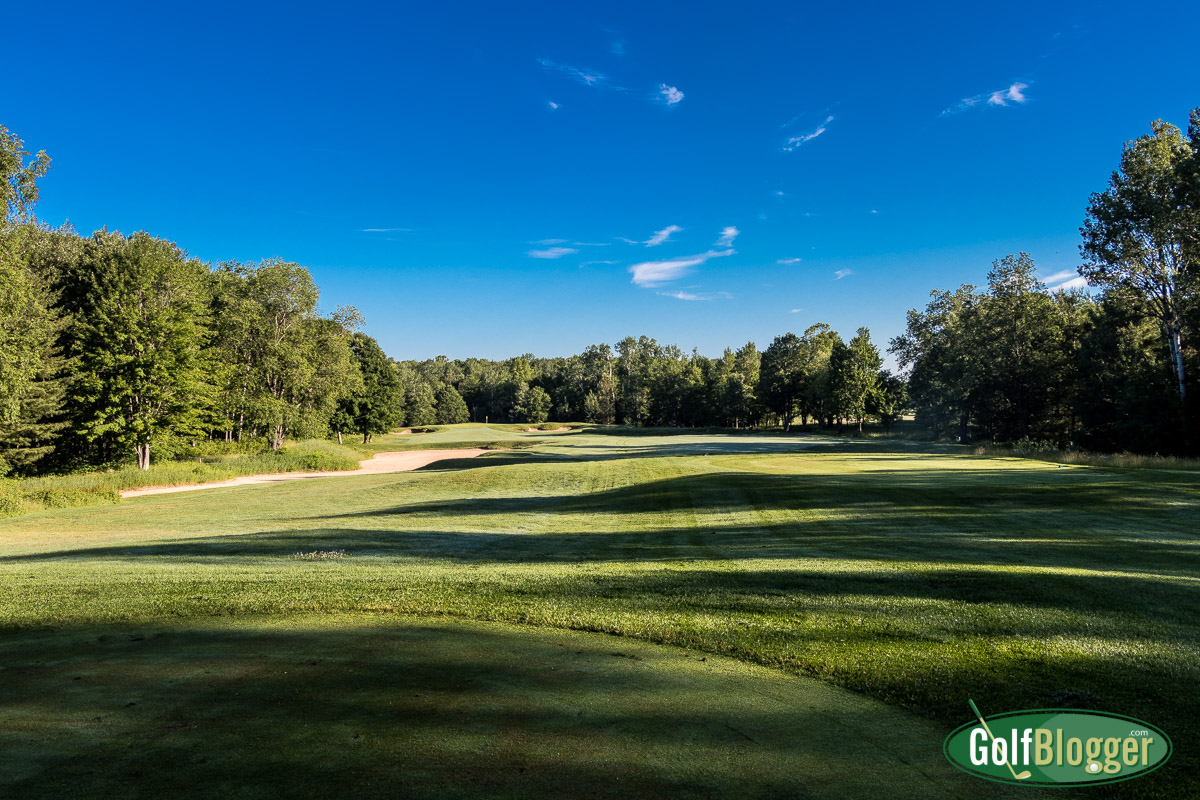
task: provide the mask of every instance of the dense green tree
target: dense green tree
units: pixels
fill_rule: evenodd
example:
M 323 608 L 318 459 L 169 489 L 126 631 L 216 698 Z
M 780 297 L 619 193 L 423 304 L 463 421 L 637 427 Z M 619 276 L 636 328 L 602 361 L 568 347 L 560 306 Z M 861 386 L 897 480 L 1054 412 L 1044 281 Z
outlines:
M 363 436 L 363 443 L 369 442 L 374 434 L 387 432 L 401 423 L 404 417 L 403 396 L 398 375 L 393 368 L 390 361 L 374 339 L 360 332 L 355 332 L 348 337 L 353 360 L 361 376 L 361 389 L 346 395 L 341 399 L 335 417 L 340 425 L 347 416 L 351 424 L 348 430 L 352 430 Z
M 406 424 L 410 426 L 425 426 L 435 424 L 437 420 L 436 397 L 433 388 L 423 380 L 419 380 L 408 387 L 406 398 Z
M 905 411 L 908 405 L 907 386 L 904 380 L 886 370 L 879 372 L 874 388 L 867 399 L 866 410 L 867 414 L 877 417 L 883 425 L 886 431 L 890 431 L 893 425 Z
M 4 214 L 0 221 L 0 435 L 26 420 L 22 410 L 33 383 L 46 374 L 55 336 L 55 320 L 58 316 L 46 276 L 32 270 L 27 255 L 30 239 L 41 231 L 27 221 L 38 198 L 37 180 L 48 171 L 50 159 L 42 150 L 30 160 L 22 140 L 4 126 L 0 126 L 0 193 Z M 0 475 L 6 470 L 6 459 L 0 466 Z
M 585 421 L 603 424 L 612 424 L 616 418 L 617 397 L 616 399 L 617 386 L 614 371 L 614 360 L 612 350 L 607 344 L 588 346 L 580 356 L 584 393 L 594 395 L 595 401 L 589 410 L 585 401 Z
M 350 344 L 353 331 L 361 324 L 361 316 L 352 308 L 340 309 L 327 319 L 315 313 L 319 294 L 308 270 L 297 264 L 273 258 L 258 264 L 224 264 L 214 277 L 217 298 L 214 302 L 216 337 L 214 351 L 222 369 L 216 371 L 219 382 L 216 404 L 228 438 L 265 435 L 273 449 L 281 448 L 286 435 L 324 436 L 342 398 L 362 390 L 362 373 L 355 363 Z
M 839 341 L 834 347 L 830 361 L 830 387 L 832 408 L 839 418 L 856 419 L 861 434 L 869 397 L 875 389 L 882 362 L 877 349 L 870 340 L 869 329 L 860 327 L 848 344 L 842 345 Z
M 1142 313 L 1143 302 L 1131 291 L 1109 290 L 1099 305 L 1092 324 L 1083 336 L 1078 363 L 1074 412 L 1079 418 L 1079 441 L 1088 448 L 1103 451 L 1129 451 L 1151 453 L 1180 452 L 1181 412 L 1168 353 L 1161 345 L 1161 327 Z
M 968 342 L 974 356 L 970 365 L 974 372 L 972 381 L 977 388 L 977 422 L 987 427 L 990 439 L 1009 440 L 1029 438 L 1032 429 L 1043 426 L 1055 387 L 1054 374 L 1065 367 L 1058 358 L 1062 355 L 1060 319 L 1054 312 L 1054 302 L 1036 276 L 1036 266 L 1027 253 L 997 259 L 988 275 L 988 292 L 977 301 L 969 318 Z
M 517 393 L 512 413 L 515 421 L 520 421 L 536 424 L 545 422 L 548 418 L 552 403 L 551 397 L 539 386 L 530 387 L 522 383 Z
M 797 412 L 803 387 L 804 371 L 803 343 L 795 334 L 789 332 L 776 337 L 762 354 L 760 364 L 760 379 L 758 387 L 758 395 L 766 408 L 778 417 L 783 428 L 787 430 Z
M 1190 198 L 1196 151 L 1177 128 L 1160 120 L 1152 124 L 1152 133 L 1126 144 L 1118 170 L 1113 173 L 1107 190 L 1092 195 L 1083 227 L 1081 251 L 1086 263 L 1079 269 L 1089 282 L 1107 288 L 1133 290 L 1159 322 L 1167 347 L 1180 401 L 1186 401 L 1187 389 L 1182 303 L 1196 291 L 1197 265 L 1189 262 L 1200 227 L 1200 208 Z M 1197 136 L 1193 117 L 1193 142 Z
M 469 418 L 469 412 L 465 401 L 456 389 L 450 383 L 443 383 L 437 390 L 435 395 L 436 419 L 438 424 L 457 424 L 467 422 Z
M 200 413 L 208 393 L 203 352 L 208 333 L 203 320 L 208 302 L 205 266 L 183 254 L 175 245 L 140 232 L 129 236 L 101 231 L 88 240 L 85 251 L 87 294 L 82 316 L 74 323 L 78 377 L 70 390 L 82 414 L 74 423 L 88 439 L 106 437 L 119 450 L 132 450 L 141 469 L 149 469 L 151 444 L 156 437 L 172 432 L 198 433 Z
M 616 369 L 617 389 L 616 408 L 619 419 L 626 424 L 641 425 L 648 423 L 651 413 L 651 384 L 653 380 L 653 364 L 662 352 L 656 340 L 645 336 L 637 338 L 627 337 L 616 344 Z
M 832 424 L 832 418 L 838 414 L 832 381 L 832 356 L 835 349 L 843 343 L 840 336 L 827 323 L 818 323 L 808 327 L 800 340 L 800 372 L 799 383 L 800 389 L 797 400 L 802 423 L 806 425 L 808 416 L 813 416 L 824 421 L 825 425 Z
M 0 221 L 0 476 L 11 470 L 28 471 L 38 461 L 53 451 L 55 441 L 66 424 L 60 417 L 66 387 L 65 364 L 58 351 L 57 340 L 62 325 L 48 284 L 44 277 L 29 268 L 27 241 L 41 232 L 29 225 L 15 226 Z
M 889 351 L 896 355 L 901 367 L 908 371 L 908 393 L 917 413 L 917 421 L 927 426 L 940 436 L 957 427 L 959 442 L 967 442 L 975 392 L 972 382 L 975 371 L 970 357 L 971 345 L 967 328 L 967 320 L 977 299 L 972 286 L 965 285 L 954 291 L 934 290 L 924 312 L 910 310 L 907 314 L 907 324 L 905 333 L 891 340 Z
M 0 125 L 0 201 L 5 209 L 4 221 L 24 221 L 28 219 L 39 196 L 37 181 L 47 173 L 51 160 L 44 151 L 40 151 L 31 159 L 26 160 L 30 153 L 24 149 L 24 142 L 6 127 Z
M 50 299 L 45 287 L 27 267 L 23 257 L 23 243 L 27 233 L 24 228 L 0 222 L 0 426 L 9 425 L 15 422 L 23 399 L 31 382 L 42 369 L 53 332 L 53 315 Z

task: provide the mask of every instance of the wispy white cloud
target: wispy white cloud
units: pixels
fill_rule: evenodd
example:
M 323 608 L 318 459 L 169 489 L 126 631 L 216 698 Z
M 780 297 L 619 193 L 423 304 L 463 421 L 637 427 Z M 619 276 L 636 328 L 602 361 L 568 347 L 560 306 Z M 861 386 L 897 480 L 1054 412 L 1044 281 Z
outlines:
M 1039 278 L 1040 281 L 1045 284 L 1052 284 L 1067 280 L 1077 275 L 1076 270 L 1064 270 L 1043 278 Z
M 365 228 L 360 231 L 365 232 L 377 233 L 388 232 L 408 232 L 412 230 L 409 228 Z
M 613 55 L 622 56 L 626 55 L 625 43 L 623 39 L 617 38 L 612 41 L 610 45 L 610 51 Z
M 632 281 L 636 285 L 644 287 L 654 287 L 676 279 L 687 273 L 691 268 L 704 263 L 713 258 L 733 255 L 736 251 L 731 249 L 723 251 L 711 251 L 701 254 L 671 259 L 638 263 L 628 269 L 633 274 Z
M 623 88 L 612 84 L 606 75 L 594 70 L 578 68 L 570 65 L 560 64 L 546 58 L 539 58 L 538 63 L 545 68 L 558 71 L 570 78 L 585 85 L 601 88 L 607 88 L 623 92 Z
M 1064 291 L 1087 288 L 1088 284 L 1087 280 L 1082 276 L 1077 275 L 1057 285 L 1049 287 L 1049 291 L 1053 292 Z
M 548 105 L 551 110 L 556 110 L 560 108 L 559 103 L 552 101 L 548 101 Z
M 804 310 L 801 308 L 793 308 L 787 313 L 791 313 L 793 314 L 802 312 Z
M 800 263 L 802 259 L 798 257 L 793 257 L 791 258 L 785 258 L 777 259 L 776 263 L 783 265 L 790 265 Z
M 566 247 L 551 247 L 544 250 L 532 250 L 527 253 L 530 257 L 541 259 L 557 259 L 569 255 L 575 254 L 579 252 L 577 249 Z
M 774 196 L 781 197 L 785 196 L 785 192 L 782 190 L 777 190 L 774 192 Z
M 1007 106 L 1011 103 L 1024 104 L 1027 100 L 1024 90 L 1028 88 L 1027 84 L 1020 82 L 1014 82 L 1008 88 L 983 93 L 963 99 L 953 106 L 945 109 L 940 113 L 939 117 L 954 115 L 983 105 L 1000 106 Z
M 991 93 L 988 100 L 989 105 L 1007 106 L 1009 102 L 1014 102 L 1020 104 L 1024 103 L 1028 100 L 1023 93 L 1024 89 L 1028 88 L 1027 84 L 1018 82 L 1014 82 L 1005 90 L 999 90 Z
M 620 262 L 613 260 L 592 260 L 590 261 L 586 261 L 579 264 L 580 268 L 591 265 L 614 265 Z
M 682 226 L 670 225 L 652 234 L 653 235 L 643 243 L 647 246 L 658 246 L 669 240 L 670 236 L 675 233 L 683 230 Z
M 680 291 L 674 292 L 659 292 L 660 295 L 686 301 L 710 301 L 722 296 L 729 296 L 724 293 L 718 294 L 698 294 Z
M 538 240 L 531 243 L 545 246 L 552 245 L 558 245 L 566 243 L 567 239 L 557 238 L 546 238 L 548 239 Z
M 849 269 L 841 269 L 834 272 L 835 276 L 834 280 L 840 280 L 854 273 Z
M 740 233 L 739 229 L 734 226 L 727 226 L 722 229 L 720 237 L 716 242 L 714 246 L 724 248 L 731 247 Z
M 805 134 L 798 136 L 789 138 L 783 147 L 783 151 L 790 152 L 806 143 L 815 139 L 825 133 L 829 124 L 834 120 L 834 116 L 830 115 L 815 129 Z
M 662 83 L 659 88 L 659 93 L 665 101 L 666 105 L 672 106 L 680 102 L 684 99 L 685 94 L 676 87 Z

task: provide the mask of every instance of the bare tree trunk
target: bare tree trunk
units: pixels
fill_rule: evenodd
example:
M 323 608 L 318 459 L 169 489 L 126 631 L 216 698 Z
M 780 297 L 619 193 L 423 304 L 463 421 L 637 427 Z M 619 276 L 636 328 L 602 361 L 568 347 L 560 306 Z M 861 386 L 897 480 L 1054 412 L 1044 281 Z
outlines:
M 148 441 L 135 445 L 135 450 L 138 469 L 143 470 L 148 470 L 150 466 L 150 443 Z
M 1173 312 L 1172 317 L 1168 322 L 1167 326 L 1172 366 L 1177 382 L 1178 393 L 1182 404 L 1186 401 L 1186 383 L 1181 344 L 1181 327 L 1178 312 Z
M 337 437 L 338 443 L 339 445 L 343 444 L 343 438 L 342 431 L 339 430 L 335 433 L 337 433 Z

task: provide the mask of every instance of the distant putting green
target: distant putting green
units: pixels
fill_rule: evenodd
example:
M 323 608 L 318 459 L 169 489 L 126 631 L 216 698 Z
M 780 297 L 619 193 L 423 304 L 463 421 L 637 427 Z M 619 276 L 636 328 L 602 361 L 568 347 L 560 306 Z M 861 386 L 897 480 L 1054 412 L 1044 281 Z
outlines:
M 187 757 L 221 763 L 240 740 L 292 742 L 311 719 L 310 744 L 276 748 L 263 774 L 311 775 L 317 794 L 446 796 L 447 774 L 428 764 L 444 746 L 448 765 L 471 763 L 479 794 L 570 796 L 569 784 L 606 797 L 606 774 L 631 781 L 624 796 L 748 796 L 746 774 L 759 774 L 758 796 L 935 796 L 936 790 L 984 795 L 1004 789 L 954 773 L 940 757 L 941 737 L 969 718 L 968 696 L 987 713 L 1038 707 L 1087 707 L 1144 718 L 1170 733 L 1179 753 L 1164 769 L 1119 787 L 1130 796 L 1184 796 L 1197 785 L 1193 740 L 1200 734 L 1200 475 L 1112 470 L 973 456 L 911 444 L 776 435 L 628 436 L 589 432 L 535 434 L 464 425 L 438 433 L 376 438 L 379 450 L 507 440 L 524 446 L 404 474 L 335 478 L 132 499 L 118 505 L 49 511 L 0 522 L 0 735 L 16 745 L 22 770 L 0 775 L 0 796 L 61 796 L 54 771 L 141 741 L 171 741 L 161 720 L 198 717 L 208 704 L 241 708 L 258 721 L 188 739 Z M 782 731 L 812 722 L 784 691 L 770 713 L 743 704 L 766 683 L 810 692 L 800 675 L 855 691 L 839 695 L 845 717 L 887 715 L 910 736 L 908 755 L 880 746 L 878 758 L 909 778 L 860 771 L 858 783 L 824 783 L 830 759 Z M 373 697 L 389 697 L 388 666 L 425 653 L 446 680 L 479 687 L 493 700 L 464 700 L 461 727 L 407 708 L 402 727 L 381 705 L 379 719 L 359 725 L 374 739 L 357 771 L 339 772 L 334 761 L 338 708 L 351 720 L 366 721 Z M 112 727 L 79 727 L 83 711 L 117 681 L 127 692 L 154 694 L 194 661 L 243 678 L 224 700 L 184 680 L 176 708 L 163 700 L 152 718 L 117 711 Z M 570 689 L 583 709 L 616 697 L 609 737 L 552 715 L 554 735 L 598 737 L 593 758 L 574 746 L 554 752 L 544 747 L 539 710 Z M 583 673 L 551 691 L 552 676 L 504 665 L 540 664 L 569 672 L 570 664 L 536 654 L 575 646 L 587 664 L 605 664 L 604 653 L 633 652 L 641 662 L 614 657 L 613 683 L 591 683 Z M 747 730 L 739 757 L 721 762 L 716 712 L 775 719 L 768 746 Z M 373 767 L 387 748 L 422 740 L 425 767 L 405 776 Z M 269 672 L 310 648 L 317 654 L 305 668 L 300 703 Z M 700 686 L 715 653 L 775 669 L 721 672 L 724 689 Z M 635 691 L 639 679 L 662 697 L 641 728 L 625 716 L 649 700 Z M 683 727 L 669 725 L 671 697 L 695 698 L 706 692 L 729 701 L 681 702 Z M 629 639 L 680 646 L 673 651 L 639 650 Z M 467 707 L 495 701 L 505 722 Z M 363 652 L 357 673 L 337 653 Z M 504 771 L 514 764 L 532 774 L 523 784 Z M 555 632 L 551 628 L 620 635 L 624 639 Z M 243 796 L 256 796 L 254 779 L 244 779 Z M 357 789 L 364 770 L 380 782 Z M 700 738 L 689 757 L 686 730 Z M 479 626 L 467 619 L 527 627 Z

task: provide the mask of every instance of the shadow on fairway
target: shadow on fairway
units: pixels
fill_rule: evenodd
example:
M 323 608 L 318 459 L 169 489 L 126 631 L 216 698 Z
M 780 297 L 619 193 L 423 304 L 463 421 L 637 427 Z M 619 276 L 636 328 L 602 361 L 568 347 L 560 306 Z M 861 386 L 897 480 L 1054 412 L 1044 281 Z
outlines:
M 1190 518 L 1176 509 L 1196 503 L 1193 482 L 1152 484 L 1094 472 L 1021 471 L 974 468 L 968 460 L 960 470 L 888 470 L 887 456 L 880 456 L 877 471 L 872 456 L 859 473 L 790 475 L 737 472 L 718 472 L 647 481 L 586 494 L 452 498 L 304 519 L 315 527 L 53 551 L 0 558 L 0 562 L 117 558 L 180 558 L 207 561 L 287 557 L 298 551 L 344 550 L 355 556 L 471 563 L 521 564 L 656 561 L 723 561 L 772 558 L 904 560 L 930 563 L 1062 567 L 1185 575 L 1200 573 L 1200 546 Z
M 29 799 L 88 797 L 525 798 L 537 797 L 688 798 L 872 797 L 930 798 L 1003 795 L 1003 789 L 961 775 L 941 758 L 942 729 L 914 716 L 821 684 L 718 658 L 597 635 L 509 628 L 496 625 L 343 616 L 294 620 L 195 621 L 187 624 L 27 634 L 0 644 L 3 667 L 0 796 Z

